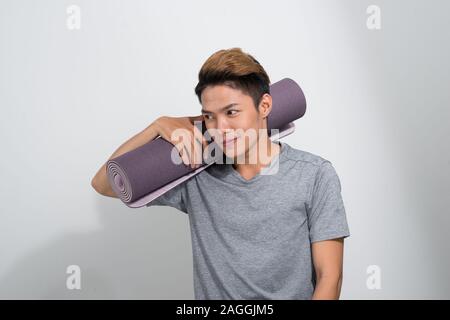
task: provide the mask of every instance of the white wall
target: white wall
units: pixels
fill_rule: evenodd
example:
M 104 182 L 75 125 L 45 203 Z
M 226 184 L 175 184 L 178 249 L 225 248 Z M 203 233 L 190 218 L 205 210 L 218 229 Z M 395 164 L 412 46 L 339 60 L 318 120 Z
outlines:
M 449 3 L 445 1 L 240 1 L 215 2 L 207 1 L 79 1 L 33 1 L 1 0 L 0 5 L 0 136 L 2 144 L 0 163 L 0 298 L 112 298 L 193 299 L 191 248 L 188 217 L 172 208 L 161 207 L 130 209 L 118 200 L 99 196 L 90 186 L 90 180 L 102 164 L 119 145 L 161 115 L 196 115 L 201 110 L 193 91 L 201 63 L 216 50 L 237 46 L 254 55 L 265 67 L 273 83 L 287 76 L 297 81 L 306 93 L 308 107 L 306 115 L 296 122 L 296 132 L 284 140 L 292 146 L 317 154 L 332 161 L 340 177 L 351 234 L 346 241 L 343 299 L 450 298 L 449 208 L 450 152 L 447 139 L 450 134 L 449 53 Z M 82 269 L 82 290 L 66 289 L 66 267 L 75 264 Z M 81 8 L 81 30 L 68 30 L 66 8 L 73 4 Z M 366 268 L 375 264 L 381 268 L 381 290 L 368 290 Z M 381 30 L 369 30 L 366 25 L 368 5 L 381 7 Z

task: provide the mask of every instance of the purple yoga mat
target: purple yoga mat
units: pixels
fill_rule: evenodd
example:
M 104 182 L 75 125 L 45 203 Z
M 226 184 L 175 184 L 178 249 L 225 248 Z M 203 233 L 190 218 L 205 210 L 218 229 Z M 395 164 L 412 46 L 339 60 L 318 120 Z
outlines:
M 174 146 L 159 136 L 153 140 L 137 148 L 107 162 L 107 174 L 111 187 L 118 197 L 128 206 L 134 208 L 141 207 L 145 205 L 174 187 L 202 171 L 215 163 L 203 161 L 203 165 L 197 169 L 193 169 L 183 164 Z M 278 129 L 278 135 L 270 136 L 271 140 L 277 140 L 293 132 L 295 128 L 293 121 L 302 117 L 306 110 L 306 101 L 302 90 L 296 82 L 289 78 L 285 78 L 269 86 L 272 99 L 272 110 L 268 117 L 268 129 Z M 173 148 L 179 164 L 175 164 L 171 159 Z

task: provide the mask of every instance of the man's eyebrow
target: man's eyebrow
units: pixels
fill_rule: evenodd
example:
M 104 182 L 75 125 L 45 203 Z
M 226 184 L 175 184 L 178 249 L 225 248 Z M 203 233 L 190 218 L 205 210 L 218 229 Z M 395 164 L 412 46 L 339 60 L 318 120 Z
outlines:
M 227 106 L 221 108 L 220 111 L 224 111 L 233 107 L 239 104 L 237 103 L 232 103 L 228 105 L 225 105 Z M 204 113 L 213 113 L 209 111 L 204 109 L 201 109 L 201 112 Z

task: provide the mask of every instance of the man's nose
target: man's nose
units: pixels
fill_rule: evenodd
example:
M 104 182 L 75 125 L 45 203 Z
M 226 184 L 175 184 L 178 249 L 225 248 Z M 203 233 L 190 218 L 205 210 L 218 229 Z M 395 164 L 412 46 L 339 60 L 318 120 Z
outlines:
M 228 135 L 230 135 L 228 137 L 233 136 L 234 132 L 234 129 L 230 127 L 230 124 L 225 117 L 224 117 L 219 116 L 215 119 L 214 124 L 210 124 L 209 130 L 208 132 L 211 136 L 213 140 L 223 141 L 223 140 L 227 139 L 227 134 Z
M 219 117 L 221 116 L 217 117 L 217 130 L 222 133 L 225 133 L 226 131 L 230 131 L 229 124 L 226 118 L 224 117 Z

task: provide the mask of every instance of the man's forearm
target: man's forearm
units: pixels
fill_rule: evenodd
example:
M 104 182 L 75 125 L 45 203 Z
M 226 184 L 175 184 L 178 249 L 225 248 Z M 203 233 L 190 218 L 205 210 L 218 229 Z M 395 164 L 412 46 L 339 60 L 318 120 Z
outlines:
M 108 160 L 119 156 L 125 153 L 135 149 L 154 139 L 158 136 L 157 124 L 157 120 L 151 124 L 146 128 L 125 142 L 112 154 Z
M 325 277 L 318 278 L 312 300 L 339 300 L 342 278 L 338 277 L 327 277 L 323 276 Z
M 125 153 L 135 149 L 154 139 L 158 136 L 158 124 L 156 120 L 146 128 L 125 142 L 110 156 L 108 160 L 119 156 Z M 106 168 L 106 161 L 98 171 L 92 180 L 91 183 L 95 190 L 103 195 L 113 197 L 117 197 L 116 195 L 110 186 L 107 175 Z

